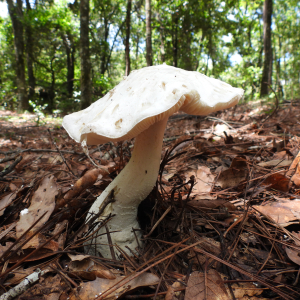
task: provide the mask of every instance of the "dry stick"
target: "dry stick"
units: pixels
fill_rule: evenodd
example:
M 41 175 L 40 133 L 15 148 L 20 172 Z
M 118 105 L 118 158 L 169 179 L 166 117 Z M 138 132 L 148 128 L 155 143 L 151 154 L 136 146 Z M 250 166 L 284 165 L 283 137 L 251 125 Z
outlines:
M 27 290 L 33 283 L 37 282 L 40 278 L 40 276 L 44 275 L 49 270 L 43 271 L 42 271 L 39 269 L 38 268 L 35 272 L 29 275 L 20 283 L 5 293 L 0 296 L 0 300 L 9 300 L 21 294 Z
M 149 237 L 156 228 L 164 218 L 170 211 L 172 207 L 170 205 L 159 219 L 154 225 L 151 229 L 149 233 L 143 237 L 145 238 Z
M 0 173 L 0 177 L 3 177 L 8 174 L 12 172 L 18 163 L 22 160 L 22 156 L 19 156 L 9 167 L 5 169 Z
M 250 273 L 243 269 L 233 264 L 223 260 L 216 256 L 212 254 L 207 252 L 200 248 L 195 248 L 194 251 L 197 252 L 201 253 L 231 268 L 243 274 L 252 279 L 252 281 L 256 281 L 266 286 L 270 289 L 275 292 L 279 295 L 285 299 L 289 300 L 293 300 L 295 299 L 283 293 L 282 291 L 275 287 L 271 285 L 266 281 L 262 279 L 258 276 Z M 186 249 L 181 249 L 180 252 L 184 250 Z
M 68 281 L 75 287 L 77 288 L 78 286 L 78 284 L 73 281 L 70 277 L 60 270 L 50 265 L 49 267 L 54 270 L 54 271 L 58 273 Z
M 147 295 L 127 295 L 123 298 L 128 299 L 136 299 L 147 298 L 151 298 L 155 296 L 155 294 L 149 294 Z M 174 289 L 174 291 L 175 293 L 180 291 L 184 291 L 186 288 L 185 286 L 184 288 Z M 163 295 L 167 294 L 168 291 L 163 291 L 165 292 L 161 292 L 157 293 L 157 296 Z
M 298 246 L 293 245 L 283 241 L 273 238 L 269 236 L 264 235 L 254 231 L 252 231 L 249 229 L 247 229 L 247 232 L 257 235 L 258 235 L 267 239 L 277 242 L 294 249 L 300 251 L 300 247 Z
M 263 233 L 264 233 L 269 237 L 271 237 L 272 236 L 269 231 L 267 227 L 265 225 L 261 219 L 262 218 L 257 217 L 257 219 L 261 225 L 262 226 L 259 226 L 255 221 L 254 226 L 255 226 Z M 274 246 L 276 252 L 278 256 L 281 260 L 284 260 L 284 258 L 277 246 L 275 243 Z M 278 228 L 276 226 L 276 233 Z M 262 227 L 260 228 L 258 227 Z M 274 236 L 276 236 L 275 234 Z
M 157 294 L 158 296 L 158 291 L 161 284 L 163 278 L 171 262 L 173 261 L 174 257 L 177 253 L 178 247 L 176 247 L 174 252 L 173 254 L 175 255 L 171 256 L 171 257 L 164 269 L 163 273 L 162 273 L 159 281 L 157 286 L 154 298 L 154 300 L 156 300 Z
M 0 163 L 10 160 L 15 159 L 20 153 L 29 152 L 59 152 L 59 151 L 51 149 L 41 149 L 27 148 L 29 149 L 24 149 L 20 151 L 16 150 L 17 151 L 10 151 L 4 152 L 6 151 L 0 151 L 0 154 L 4 154 L 5 155 L 15 153 L 17 152 L 18 153 L 10 157 L 6 158 L 0 159 Z M 82 155 L 85 153 L 82 153 L 70 150 L 60 150 L 61 153 L 71 154 Z
M 114 248 L 111 237 L 107 224 L 105 224 L 105 226 L 107 237 L 110 250 L 111 254 L 113 260 L 116 260 L 116 256 L 115 253 Z
M 267 83 L 269 87 L 272 91 L 274 93 L 276 102 L 275 103 L 275 108 L 273 112 L 269 115 L 262 121 L 260 122 L 263 123 L 273 116 L 277 111 L 279 106 L 279 101 L 276 93 L 272 87 L 269 83 L 265 82 L 266 83 Z
M 205 251 L 200 248 L 196 248 L 194 247 L 203 242 L 204 241 L 199 241 L 195 243 L 180 250 L 178 250 L 176 254 L 178 254 L 191 248 L 194 248 L 194 251 L 201 253 L 221 263 L 226 265 L 247 276 L 253 279 L 253 281 L 257 281 L 266 286 L 270 289 L 275 292 L 282 297 L 287 300 L 294 300 L 293 298 L 285 294 L 280 290 L 278 288 L 274 287 L 264 280 L 259 277 L 248 272 L 243 269 L 221 259 L 216 256 Z M 133 276 L 129 278 L 125 278 L 121 280 L 113 286 L 106 290 L 103 294 L 94 299 L 102 300 L 103 299 L 115 291 L 122 286 L 126 284 L 133 279 L 139 276 L 143 273 L 147 271 L 151 268 L 155 266 L 168 259 L 174 255 L 174 252 L 147 267 L 143 270 L 137 273 Z M 173 247 L 180 246 L 180 243 Z
M 269 260 L 275 243 L 275 241 L 273 241 L 272 244 L 271 248 L 269 252 L 268 256 L 264 262 L 259 270 L 258 269 L 257 275 L 259 275 L 264 268 L 267 263 Z
M 73 175 L 76 178 L 78 178 L 74 173 L 67 163 L 65 159 L 57 145 L 55 141 L 53 140 L 50 129 L 48 129 L 48 132 L 52 141 L 52 142 L 55 146 L 57 150 L 62 158 L 65 164 L 69 170 Z
M 138 265 L 127 255 L 125 251 L 124 251 L 117 245 L 114 246 L 117 248 L 117 249 L 124 257 L 132 267 L 132 268 L 137 269 L 138 267 Z
M 121 280 L 113 286 L 108 289 L 103 293 L 96 298 L 95 299 L 101 300 L 99 299 L 104 299 L 109 295 L 117 290 L 117 289 L 126 284 L 130 281 L 141 275 L 143 273 L 147 271 L 151 268 L 170 258 L 174 255 L 174 253 L 171 254 L 161 259 L 149 266 L 142 270 L 143 271 L 136 272 L 136 274 L 132 276 L 125 278 Z M 203 242 L 201 241 L 199 241 L 195 243 L 180 250 L 176 253 L 177 254 L 193 247 Z M 180 243 L 175 246 L 175 247 L 180 244 L 182 243 Z M 170 247 L 173 248 L 175 248 L 174 247 Z M 139 270 L 141 268 L 140 266 Z

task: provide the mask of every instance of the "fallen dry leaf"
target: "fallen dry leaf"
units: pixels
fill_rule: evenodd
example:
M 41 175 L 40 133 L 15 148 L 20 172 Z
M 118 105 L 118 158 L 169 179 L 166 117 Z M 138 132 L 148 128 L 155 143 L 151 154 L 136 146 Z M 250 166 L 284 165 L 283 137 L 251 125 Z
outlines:
M 260 212 L 268 216 L 276 222 L 282 226 L 286 226 L 290 225 L 289 221 L 290 222 L 298 220 L 297 214 L 299 214 L 300 212 L 300 199 L 295 199 L 297 200 L 291 200 L 285 201 L 283 200 L 279 202 L 278 201 L 269 203 L 265 205 L 254 205 L 253 207 L 259 211 Z
M 289 185 L 290 179 L 282 174 L 278 173 L 276 173 L 267 177 L 260 185 L 261 186 L 267 186 L 269 190 L 270 189 L 273 189 L 284 192 L 288 192 L 289 190 Z
M 245 157 L 241 156 L 236 156 L 233 160 L 229 169 L 222 171 L 220 174 L 216 185 L 217 185 L 224 189 L 236 186 L 241 182 L 246 179 L 246 177 L 248 172 L 247 163 Z
M 291 249 L 287 247 L 285 249 L 286 253 L 290 260 L 299 265 L 300 265 L 300 255 L 299 257 L 300 251 L 294 250 L 296 249 Z
M 23 215 L 21 212 L 20 219 L 17 223 L 16 230 L 16 234 L 18 238 L 38 219 L 45 213 L 46 213 L 44 217 L 31 229 L 31 232 L 35 232 L 45 224 L 49 218 L 53 211 L 55 206 L 55 197 L 58 193 L 57 186 L 55 181 L 54 176 L 51 175 L 44 177 L 40 184 L 38 188 L 35 192 L 32 197 L 30 206 L 27 212 L 25 211 Z
M 263 162 L 259 163 L 258 166 L 263 167 L 273 167 L 277 168 L 282 167 L 287 167 L 291 165 L 292 161 L 293 160 L 269 160 L 271 161 Z
M 288 174 L 292 175 L 293 174 L 292 178 L 291 176 L 291 180 L 298 188 L 300 185 L 300 152 L 299 152 L 296 157 L 293 161 L 289 169 L 289 170 Z
M 293 231 L 290 233 L 292 233 L 294 237 L 294 241 L 297 246 L 300 246 L 300 232 L 297 232 Z
M 82 191 L 91 186 L 95 183 L 98 177 L 103 171 L 100 169 L 94 169 L 87 171 L 81 178 L 77 180 L 73 187 L 65 194 L 64 199 L 67 200 L 71 199 L 80 194 Z
M 215 209 L 221 207 L 225 207 L 229 210 L 227 211 L 235 211 L 236 209 L 234 205 L 226 200 L 218 199 L 214 199 L 217 197 L 210 197 L 213 199 L 207 199 L 208 197 L 206 199 L 202 199 L 201 195 L 197 195 L 194 199 L 189 201 L 188 204 L 194 207 L 197 207 L 202 209 L 207 210 Z
M 80 285 L 80 290 L 78 294 L 81 299 L 90 300 L 94 299 L 102 294 L 111 287 L 115 285 L 123 279 L 127 277 L 121 276 L 117 278 L 112 280 L 107 279 L 99 278 L 93 281 L 82 283 Z M 104 299 L 117 299 L 123 295 L 124 293 L 134 289 L 138 287 L 155 285 L 158 283 L 159 279 L 157 276 L 151 273 L 142 273 L 142 274 L 123 285 L 120 288 L 113 292 L 107 297 Z M 78 298 L 73 294 L 70 298 L 70 300 L 75 300 Z
M 202 300 L 206 299 L 215 300 L 213 299 L 220 300 L 229 300 L 228 296 L 229 297 L 222 279 L 220 275 L 216 270 L 210 269 L 206 274 L 199 272 L 193 272 L 190 276 L 187 285 L 185 297 L 185 300 Z M 205 283 L 207 284 L 205 287 Z
M 196 194 L 203 193 L 207 193 L 211 192 L 215 178 L 215 177 L 211 172 L 209 168 L 205 166 L 198 166 L 198 169 L 194 170 L 189 170 L 186 175 L 188 181 L 191 176 L 195 176 L 195 185 L 193 186 L 193 190 L 191 194 L 191 196 Z
M 11 193 L 3 197 L 0 201 L 0 216 L 2 216 L 4 212 L 6 207 L 16 198 L 16 193 L 14 192 L 12 193 Z
M 267 298 L 260 298 L 262 297 L 257 298 L 254 296 L 258 296 L 262 294 L 264 290 L 265 289 L 259 288 L 258 288 L 251 282 L 238 282 L 240 283 L 235 283 L 231 284 L 231 288 L 236 299 L 241 300 L 251 300 L 258 299 L 262 300 Z M 230 293 L 229 289 L 226 285 L 227 292 Z
M 72 260 L 69 264 L 69 271 L 74 275 L 86 280 L 94 280 L 98 277 L 99 278 L 104 278 L 112 280 L 112 279 L 116 279 L 116 275 L 113 273 L 107 268 L 101 265 L 95 263 L 89 256 L 85 255 L 72 255 L 68 254 L 69 256 Z
M 179 298 L 175 297 L 180 295 L 180 291 L 175 291 L 184 288 L 185 286 L 181 283 L 177 281 L 176 280 L 173 284 L 168 286 L 167 292 L 164 300 L 176 300 Z

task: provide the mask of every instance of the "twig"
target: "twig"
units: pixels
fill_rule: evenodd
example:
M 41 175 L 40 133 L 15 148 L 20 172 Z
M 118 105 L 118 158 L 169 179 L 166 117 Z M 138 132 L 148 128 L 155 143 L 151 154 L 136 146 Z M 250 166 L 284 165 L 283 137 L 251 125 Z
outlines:
M 16 153 L 14 156 L 10 157 L 9 161 L 10 160 L 13 159 L 19 155 L 20 153 L 27 152 L 59 152 L 69 154 L 84 155 L 84 153 L 76 152 L 77 151 L 65 150 L 59 150 L 61 151 L 50 149 L 39 149 L 27 148 L 29 149 L 20 150 L 22 151 L 17 150 L 13 151 L 0 151 L 0 154 L 2 154 L 6 155 Z M 0 164 L 2 162 L 8 161 L 4 159 L 2 160 L 4 161 L 0 160 Z
M 0 177 L 3 177 L 8 174 L 12 172 L 18 163 L 22 160 L 22 156 L 19 156 L 11 165 L 0 173 Z
M 36 271 L 28 276 L 19 284 L 5 293 L 0 296 L 0 300 L 8 300 L 13 298 L 16 297 L 24 292 L 34 283 L 38 281 L 40 277 L 49 271 L 48 269 L 42 271 L 39 269 L 36 270 Z
M 74 173 L 67 163 L 65 159 L 57 145 L 55 141 L 53 140 L 50 129 L 48 129 L 48 132 L 52 141 L 52 142 L 55 146 L 57 150 L 62 158 L 65 164 L 69 170 L 73 175 L 74 177 L 78 178 Z

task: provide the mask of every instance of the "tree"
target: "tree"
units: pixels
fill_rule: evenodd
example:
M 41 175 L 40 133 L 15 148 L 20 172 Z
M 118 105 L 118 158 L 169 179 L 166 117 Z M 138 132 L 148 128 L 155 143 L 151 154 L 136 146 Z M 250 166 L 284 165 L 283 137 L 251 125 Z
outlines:
M 89 46 L 89 0 L 81 0 L 80 3 L 80 48 L 81 70 L 80 88 L 81 90 L 81 110 L 87 107 L 91 104 L 91 100 L 92 95 L 91 90 L 91 77 L 90 73 L 91 69 L 90 59 Z
M 131 0 L 128 0 L 127 5 L 126 24 L 126 29 L 125 48 L 125 66 L 126 64 L 125 72 L 125 76 L 128 76 L 130 72 L 130 35 L 131 17 Z
M 151 0 L 146 0 L 145 11 L 146 9 L 146 56 L 147 66 L 152 66 L 153 62 L 152 61 L 152 39 L 151 20 Z
M 16 76 L 17 86 L 19 105 L 19 110 L 27 110 L 29 107 L 28 100 L 26 92 L 25 69 L 24 53 L 23 18 L 22 0 L 17 0 L 16 4 L 13 3 L 13 0 L 7 0 L 8 8 L 10 17 L 12 22 L 14 35 L 14 43 L 16 63 Z
M 268 95 L 269 91 L 269 85 L 271 85 L 272 81 L 272 52 L 271 35 L 271 31 L 272 13 L 273 5 L 272 0 L 265 0 L 264 3 L 263 14 L 264 34 L 263 32 L 264 52 L 264 58 L 263 71 L 261 83 L 261 89 L 260 93 L 261 97 L 264 96 Z
M 25 29 L 26 45 L 26 52 L 27 64 L 28 84 L 28 100 L 34 100 L 35 88 L 35 79 L 33 65 L 33 46 L 34 42 L 32 32 L 31 23 L 27 21 Z M 27 15 L 30 15 L 32 9 L 29 0 L 26 0 L 26 7 Z

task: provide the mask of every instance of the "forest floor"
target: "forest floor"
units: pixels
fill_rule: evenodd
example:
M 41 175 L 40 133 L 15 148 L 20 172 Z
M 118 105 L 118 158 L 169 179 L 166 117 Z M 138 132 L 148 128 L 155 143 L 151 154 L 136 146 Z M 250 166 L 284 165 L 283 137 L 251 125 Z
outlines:
M 86 157 L 79 144 L 75 143 L 61 126 L 61 119 L 41 119 L 38 127 L 35 115 L 26 114 L 22 115 L 9 111 L 0 111 L 0 295 L 0 299 L 42 299 L 49 300 L 86 299 L 163 299 L 168 300 L 183 299 L 187 300 L 214 299 L 300 299 L 300 100 L 284 103 L 275 109 L 260 102 L 244 105 L 207 117 L 196 117 L 178 113 L 170 118 L 165 135 L 161 168 L 156 187 L 140 207 L 139 217 L 143 231 L 144 245 L 132 258 L 115 248 L 115 255 L 122 259 L 109 259 L 84 254 L 83 243 L 90 242 L 95 227 L 85 221 L 87 211 L 96 198 L 119 172 L 129 159 L 133 141 L 117 144 L 110 143 L 88 148 L 91 160 Z M 102 169 L 97 168 L 94 164 L 101 165 Z

